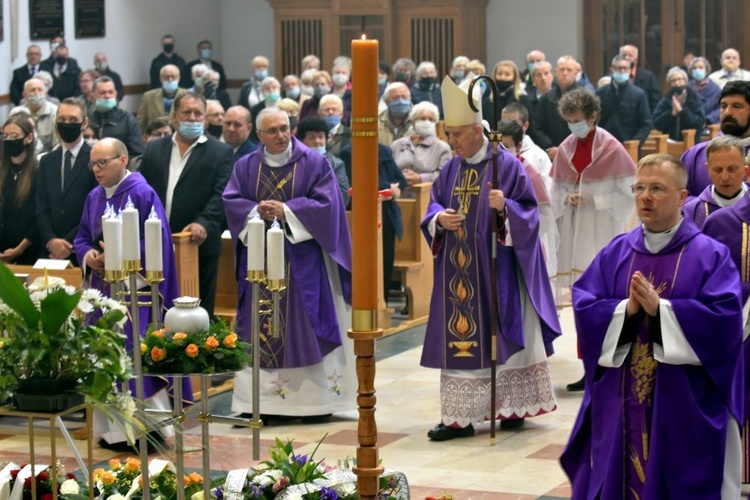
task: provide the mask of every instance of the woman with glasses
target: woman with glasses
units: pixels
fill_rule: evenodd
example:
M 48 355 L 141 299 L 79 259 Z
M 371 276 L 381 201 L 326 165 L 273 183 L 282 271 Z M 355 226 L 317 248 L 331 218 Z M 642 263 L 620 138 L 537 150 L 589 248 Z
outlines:
M 18 113 L 9 118 L 2 127 L 2 156 L 0 160 L 0 260 L 6 263 L 31 265 L 36 261 L 39 255 L 35 217 L 35 177 L 38 165 L 34 152 L 35 145 L 33 120 L 28 114 Z

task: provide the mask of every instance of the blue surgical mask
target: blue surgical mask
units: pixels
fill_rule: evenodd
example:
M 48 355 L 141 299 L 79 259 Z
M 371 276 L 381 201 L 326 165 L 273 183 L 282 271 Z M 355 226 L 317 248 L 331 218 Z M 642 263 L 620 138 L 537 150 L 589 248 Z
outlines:
M 202 49 L 201 52 L 201 58 L 204 59 L 211 59 L 212 55 L 212 50 L 210 49 Z
M 330 86 L 326 85 L 318 85 L 314 87 L 314 95 L 319 98 L 330 93 L 331 89 Z
M 179 82 L 176 80 L 172 80 L 174 81 L 166 81 L 162 82 L 162 85 L 163 91 L 169 94 L 172 94 L 177 91 Z
M 268 92 L 264 94 L 265 103 L 274 104 L 280 100 L 280 94 L 279 90 L 274 92 Z
M 534 62 L 529 62 L 528 65 L 528 72 L 533 74 L 533 68 L 536 63 Z
M 204 131 L 204 122 L 187 122 L 180 122 L 179 133 L 184 139 L 190 140 L 196 139 L 202 135 Z
M 454 76 L 456 80 L 461 80 L 464 78 L 465 74 L 463 70 L 459 70 L 454 72 Z
M 96 109 L 101 112 L 106 112 L 111 110 L 115 108 L 116 104 L 116 98 L 96 98 Z
M 406 115 L 410 110 L 412 104 L 410 100 L 402 98 L 403 99 L 396 99 L 388 103 L 388 108 L 391 114 L 398 117 L 402 117 Z
M 201 76 L 194 78 L 194 85 L 198 88 L 202 87 L 203 81 L 203 77 Z
M 340 124 L 342 117 L 339 115 L 327 115 L 322 117 L 322 119 L 326 124 L 329 130 Z
M 299 96 L 301 91 L 299 87 L 294 87 L 296 88 L 287 89 L 286 92 L 286 97 L 296 100 Z
M 318 153 L 322 155 L 325 155 L 326 153 L 326 148 L 325 146 L 321 146 L 321 147 L 310 148 L 312 149 Z
M 568 123 L 568 127 L 572 134 L 578 138 L 584 139 L 589 133 L 590 129 L 586 121 L 582 119 L 582 121 L 574 123 Z
M 266 70 L 259 70 L 254 72 L 254 76 L 256 80 L 262 80 L 268 77 L 268 71 Z
M 378 81 L 379 86 L 384 86 L 387 82 L 387 77 L 380 77 L 379 76 Z
M 696 68 L 692 70 L 692 74 L 693 78 L 697 81 L 702 81 L 706 78 L 706 74 L 705 70 L 697 68 Z
M 612 76 L 616 83 L 621 84 L 627 82 L 629 79 L 629 74 L 627 73 L 623 73 L 615 71 Z

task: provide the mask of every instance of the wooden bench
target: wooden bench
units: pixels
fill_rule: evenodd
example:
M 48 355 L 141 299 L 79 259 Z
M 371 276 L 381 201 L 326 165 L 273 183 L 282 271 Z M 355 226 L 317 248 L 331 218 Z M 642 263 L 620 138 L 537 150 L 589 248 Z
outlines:
M 401 199 L 397 201 L 401 209 L 404 231 L 402 239 L 396 242 L 395 249 L 394 274 L 400 281 L 406 290 L 410 320 L 425 318 L 429 313 L 429 309 L 434 277 L 433 257 L 421 230 L 420 225 L 428 206 L 432 183 L 419 183 L 410 188 L 415 194 L 415 199 Z
M 639 140 L 630 140 L 624 142 L 623 145 L 629 155 L 633 161 L 633 162 L 637 164 L 639 160 L 639 151 L 638 153 L 639 145 Z
M 709 132 L 707 136 L 702 136 L 703 141 L 704 140 L 708 140 L 709 141 L 716 137 L 720 131 L 720 124 L 716 123 L 718 124 L 709 124 L 706 128 Z
M 695 145 L 696 131 L 695 129 L 687 129 L 682 131 L 683 141 L 667 141 L 667 153 L 679 159 L 685 151 Z
M 649 135 L 649 136 L 642 147 L 640 156 L 641 158 L 647 155 L 656 153 L 663 154 L 667 154 L 667 142 L 668 136 L 657 130 L 652 130 Z

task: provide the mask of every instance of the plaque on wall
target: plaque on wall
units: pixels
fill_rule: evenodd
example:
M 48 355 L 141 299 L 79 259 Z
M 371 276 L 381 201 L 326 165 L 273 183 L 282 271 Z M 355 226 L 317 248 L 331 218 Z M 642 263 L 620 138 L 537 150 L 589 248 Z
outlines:
M 96 38 L 105 36 L 105 11 L 104 0 L 75 0 L 75 38 Z
M 29 0 L 30 39 L 35 40 L 44 40 L 59 36 L 64 34 L 64 15 L 63 0 Z
M 3 6 L 3 2 L 4 1 L 0 0 L 0 42 L 4 41 L 4 18 L 3 11 L 4 13 Z

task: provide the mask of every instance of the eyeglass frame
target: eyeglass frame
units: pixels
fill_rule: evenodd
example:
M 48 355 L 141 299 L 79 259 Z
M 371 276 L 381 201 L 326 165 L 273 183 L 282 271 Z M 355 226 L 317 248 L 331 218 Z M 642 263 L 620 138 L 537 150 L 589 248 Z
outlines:
M 655 184 L 648 186 L 644 184 L 633 184 L 629 187 L 634 197 L 639 197 L 644 195 L 648 191 L 649 196 L 657 197 L 661 196 L 670 191 L 681 191 L 686 189 L 684 188 L 669 188 L 665 186 L 659 184 Z
M 105 158 L 98 160 L 95 162 L 89 162 L 88 165 L 89 169 L 93 171 L 96 168 L 100 170 L 106 169 L 112 161 L 123 157 L 119 155 L 111 158 Z M 104 164 L 100 165 L 101 162 L 104 162 Z

